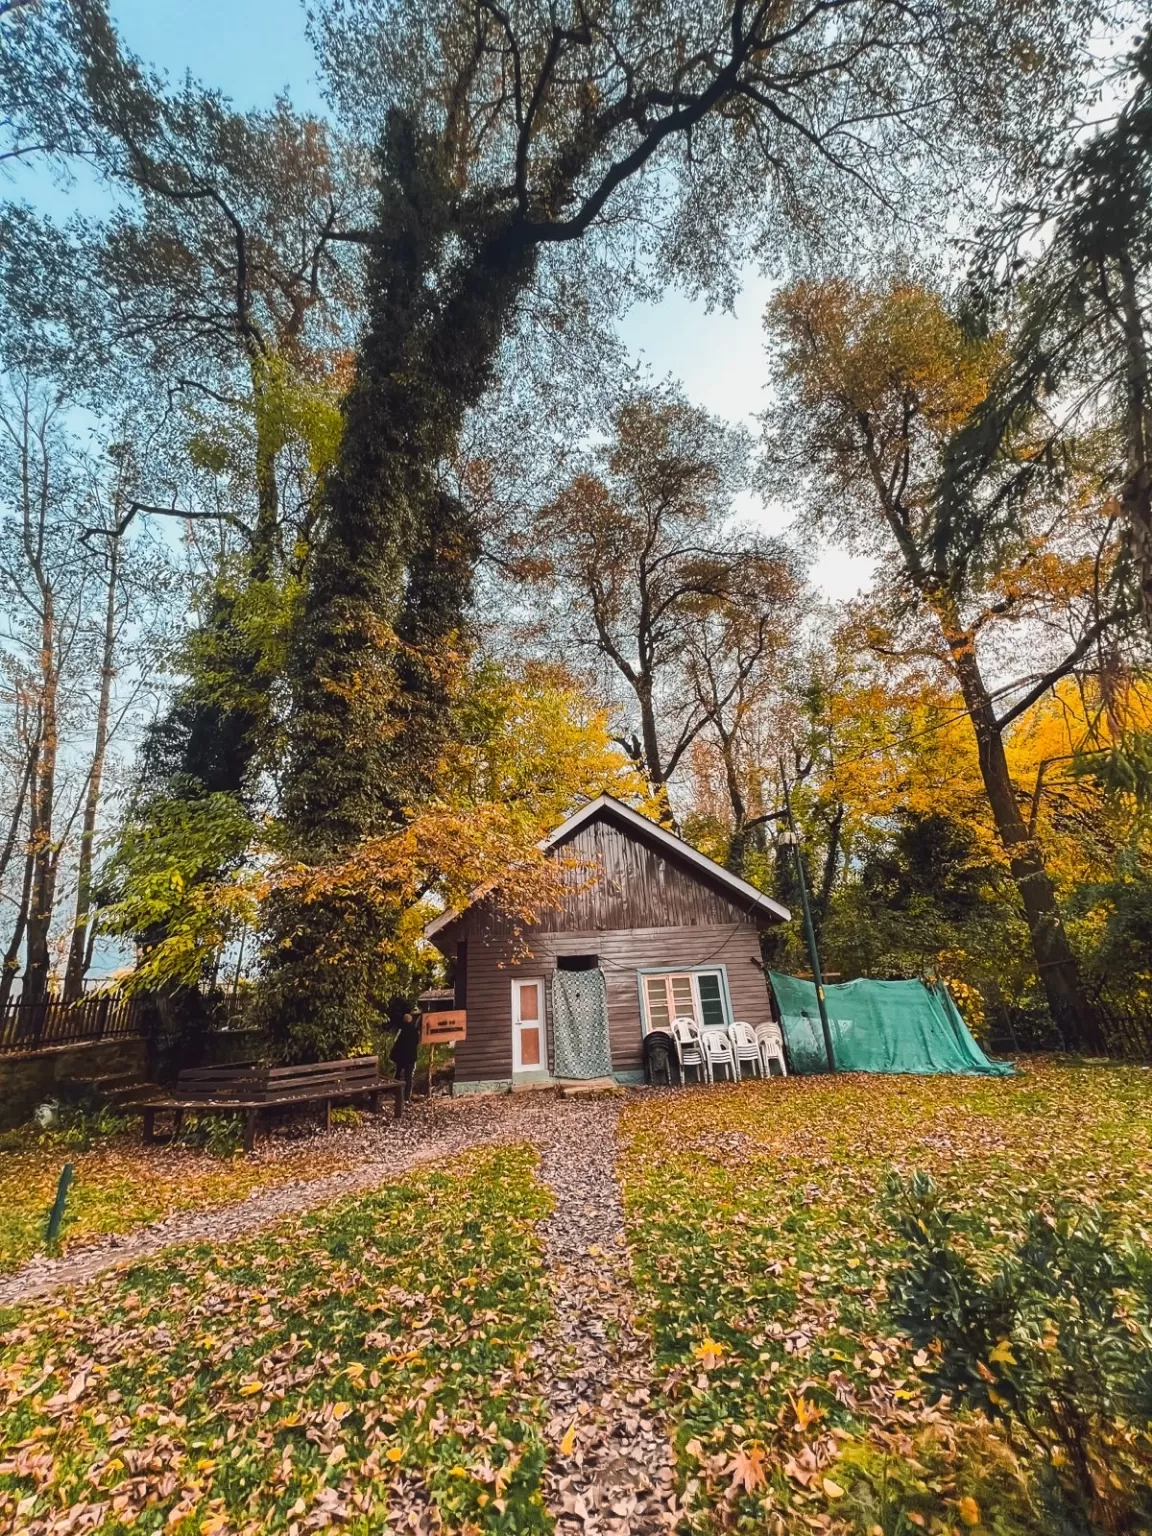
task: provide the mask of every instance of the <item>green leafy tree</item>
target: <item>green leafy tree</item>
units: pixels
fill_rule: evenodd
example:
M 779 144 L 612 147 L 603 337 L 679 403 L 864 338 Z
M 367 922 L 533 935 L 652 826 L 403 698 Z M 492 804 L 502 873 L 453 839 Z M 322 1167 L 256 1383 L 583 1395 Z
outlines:
M 108 899 L 100 915 L 101 931 L 134 940 L 139 953 L 129 981 L 136 990 L 163 992 L 196 987 L 213 979 L 223 947 L 256 919 L 257 882 L 254 870 L 247 862 L 254 836 L 253 822 L 231 794 L 210 792 L 194 799 L 169 798 L 144 807 L 144 814 L 129 819 L 104 876 Z
M 0 14 L 0 41 L 5 67 L 0 104 L 12 141 L 8 153 L 38 158 L 66 177 L 81 162 L 100 173 L 113 206 L 105 217 L 58 226 L 16 203 L 0 210 L 6 264 L 4 347 L 73 373 L 103 409 L 109 389 L 164 402 L 156 431 L 165 448 L 120 516 L 121 532 L 137 517 L 179 518 L 190 528 L 212 528 L 222 568 L 218 587 L 210 574 L 199 608 L 200 634 L 183 657 L 189 668 L 146 756 L 150 793 L 158 771 L 168 771 L 172 793 L 225 790 L 243 797 L 272 754 L 277 670 L 245 613 L 272 605 L 298 576 L 316 514 L 311 491 L 333 454 L 339 430 L 340 357 L 354 322 L 358 290 L 354 250 L 333 240 L 334 229 L 361 206 L 361 160 L 325 123 L 280 100 L 269 110 L 240 113 L 221 95 L 189 79 L 174 89 L 123 46 L 101 0 L 49 1 Z M 197 670 L 204 650 L 213 652 L 210 679 Z
M 1088 658 L 1100 637 L 1126 617 L 1116 593 L 1117 551 L 1107 513 L 1096 513 L 1096 478 L 1086 475 L 1064 501 L 1061 519 L 1043 499 L 1031 505 L 1027 528 L 996 549 L 979 552 L 969 543 L 940 543 L 936 486 L 947 445 L 983 399 L 999 355 L 998 339 L 969 339 L 940 296 L 906 279 L 869 289 L 838 280 L 795 283 L 774 301 L 767 319 L 781 378 L 795 393 L 769 415 L 766 460 L 770 481 L 787 494 L 804 496 L 803 511 L 815 525 L 835 531 L 855 549 L 877 555 L 887 576 L 868 643 L 887 655 L 935 654 L 958 688 L 975 738 L 985 795 L 1027 919 L 1036 965 L 1054 1021 L 1067 1040 L 1099 1044 L 1098 1030 L 1063 923 L 1051 874 L 1016 794 L 1005 744 L 1006 731 Z M 1076 637 L 1062 654 L 1019 683 L 995 692 L 987 679 L 985 658 L 1000 625 L 1044 622 L 1053 613 Z
M 1101 442 L 1104 479 L 1126 524 L 1146 621 L 1152 631 L 1152 233 L 1152 29 L 1145 30 L 1126 62 L 1117 88 L 1123 98 L 1116 113 L 1094 132 L 1085 133 L 1080 120 L 1070 123 L 1048 179 L 1035 198 L 1015 201 L 988 231 L 971 277 L 968 299 L 974 330 L 1005 318 L 1008 348 L 982 403 L 948 449 L 935 544 L 943 551 L 963 540 L 982 548 L 1015 525 L 1036 481 L 1065 482 L 1087 437 Z M 1017 451 L 1022 433 L 1030 440 L 1027 455 Z

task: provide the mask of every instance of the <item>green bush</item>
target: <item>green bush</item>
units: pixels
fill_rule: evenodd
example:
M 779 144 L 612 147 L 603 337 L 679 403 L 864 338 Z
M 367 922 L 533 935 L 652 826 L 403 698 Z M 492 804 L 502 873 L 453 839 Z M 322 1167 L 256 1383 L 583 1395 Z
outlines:
M 199 1116 L 193 1114 L 185 1119 L 175 1140 L 177 1144 L 190 1148 L 201 1149 L 213 1156 L 228 1158 L 238 1154 L 243 1144 L 244 1125 L 242 1116 L 237 1113 Z
M 888 1286 L 896 1321 L 929 1357 L 925 1370 L 932 1392 L 1001 1422 L 1010 1437 L 1029 1449 L 1046 1518 L 1045 1536 L 1132 1536 L 1152 1530 L 1152 1264 L 1144 1238 L 1119 1231 L 1096 1207 L 1064 1201 L 1025 1214 L 1018 1235 L 993 1251 L 979 1222 L 945 1206 L 932 1180 L 919 1173 L 909 1180 L 889 1176 L 888 1206 L 907 1249 Z

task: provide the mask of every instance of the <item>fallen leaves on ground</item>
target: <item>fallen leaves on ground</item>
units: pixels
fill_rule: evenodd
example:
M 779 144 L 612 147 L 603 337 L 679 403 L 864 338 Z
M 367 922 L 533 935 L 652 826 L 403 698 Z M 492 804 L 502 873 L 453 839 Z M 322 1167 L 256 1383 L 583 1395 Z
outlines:
M 263 1144 L 255 1157 L 222 1157 L 179 1146 L 145 1146 L 138 1131 L 108 1138 L 87 1150 L 77 1151 L 48 1136 L 19 1150 L 0 1151 L 0 1274 L 5 1273 L 44 1248 L 46 1224 L 64 1163 L 72 1162 L 75 1175 L 68 1193 L 61 1251 L 107 1235 L 124 1233 L 173 1213 L 240 1200 L 254 1191 L 304 1179 L 318 1178 L 360 1160 L 352 1146 L 318 1147 L 314 1140 Z
M 99 1528 L 103 1534 L 165 1530 L 176 1536 L 251 1536 L 267 1532 L 298 1536 L 336 1522 L 355 1533 L 379 1529 L 385 1516 L 466 1531 L 528 1532 L 549 1529 L 538 1484 L 547 1453 L 527 1355 L 549 1314 L 536 1223 L 550 1208 L 528 1149 L 517 1147 L 471 1153 L 445 1169 L 427 1170 L 242 1242 L 181 1249 L 92 1285 L 66 1304 L 44 1303 L 9 1321 L 0 1366 L 0 1528 L 40 1536 Z
M 925 1366 L 886 1316 L 887 1280 L 899 1250 L 878 1198 L 888 1169 L 929 1171 L 950 1202 L 978 1218 L 990 1253 L 1021 1232 L 1027 1210 L 1067 1195 L 1101 1205 L 1133 1230 L 1152 1221 L 1152 1074 L 1142 1068 L 1052 1062 L 1010 1079 L 845 1077 L 775 1080 L 647 1096 L 629 1103 L 621 1123 L 625 1207 L 639 1290 L 651 1317 L 663 1387 L 674 1423 L 684 1504 L 696 1530 L 886 1532 L 916 1528 L 935 1533 L 1036 1531 L 1027 1467 L 985 1423 L 926 1402 Z

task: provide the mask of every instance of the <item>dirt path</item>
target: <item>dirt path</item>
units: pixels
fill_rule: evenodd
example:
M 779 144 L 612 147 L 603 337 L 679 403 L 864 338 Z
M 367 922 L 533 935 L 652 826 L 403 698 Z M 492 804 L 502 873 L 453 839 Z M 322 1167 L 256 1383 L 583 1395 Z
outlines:
M 196 1211 L 180 1211 L 130 1233 L 100 1238 L 55 1261 L 39 1255 L 0 1280 L 0 1306 L 17 1305 L 84 1282 L 109 1270 L 124 1267 L 174 1245 L 200 1241 L 229 1241 L 293 1215 L 377 1185 L 426 1162 L 449 1158 L 473 1147 L 517 1139 L 516 1117 L 511 1100 L 488 1098 L 469 1101 L 441 1101 L 416 1106 L 400 1123 L 375 1128 L 366 1158 L 354 1166 L 318 1179 L 281 1184 L 255 1192 L 241 1200 Z
M 620 1194 L 615 1169 L 619 1099 L 598 1098 L 551 1104 L 528 1117 L 539 1122 L 526 1133 L 540 1149 L 542 1179 L 552 1189 L 557 1206 L 543 1229 L 556 1317 L 553 1335 L 538 1348 L 540 1371 L 550 1412 L 547 1435 L 555 1451 L 545 1475 L 545 1496 L 560 1533 L 653 1533 L 670 1531 L 678 1519 L 671 1448 L 663 1419 L 651 1406 L 654 1371 L 649 1338 L 635 1326 L 636 1300 L 630 1278 Z

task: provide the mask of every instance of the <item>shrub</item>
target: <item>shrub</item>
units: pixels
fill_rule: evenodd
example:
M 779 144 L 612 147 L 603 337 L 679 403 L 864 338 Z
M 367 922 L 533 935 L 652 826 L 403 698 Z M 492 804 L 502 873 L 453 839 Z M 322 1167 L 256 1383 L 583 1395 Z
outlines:
M 194 1114 L 185 1119 L 175 1140 L 177 1144 L 190 1148 L 201 1149 L 213 1156 L 224 1158 L 234 1157 L 240 1152 L 243 1142 L 244 1125 L 242 1115 L 234 1114 L 208 1115 L 198 1116 Z
M 1136 1535 L 1152 1526 L 1152 1263 L 1144 1242 L 1120 1231 L 1095 1207 L 1064 1202 L 1026 1214 L 1020 1236 L 1005 1250 L 990 1252 L 978 1223 L 945 1206 L 932 1180 L 919 1173 L 907 1182 L 892 1174 L 887 1189 L 889 1207 L 907 1250 L 889 1284 L 895 1319 L 929 1357 L 930 1391 L 976 1409 L 1030 1447 L 1049 1536 Z

